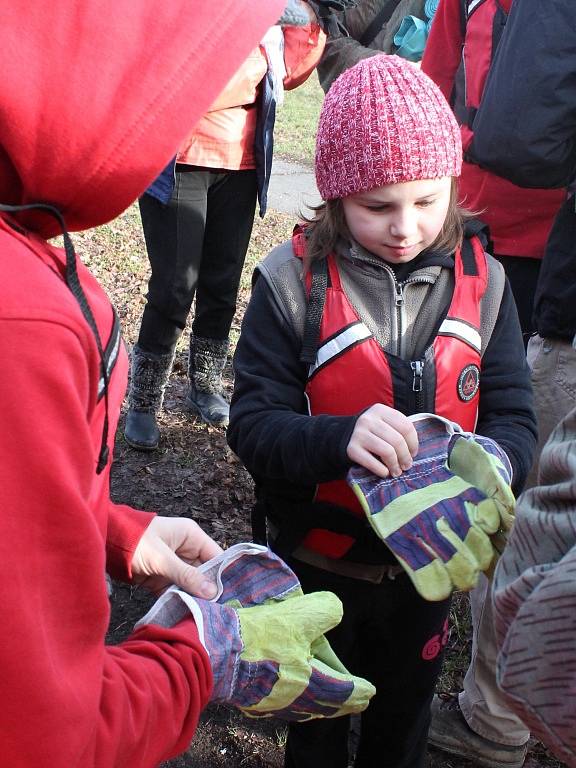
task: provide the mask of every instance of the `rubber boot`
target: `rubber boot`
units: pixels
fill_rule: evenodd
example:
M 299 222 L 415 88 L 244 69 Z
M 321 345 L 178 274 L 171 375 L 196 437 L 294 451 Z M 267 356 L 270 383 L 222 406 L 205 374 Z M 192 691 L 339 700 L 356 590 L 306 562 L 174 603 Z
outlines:
M 129 409 L 127 413 L 124 432 L 124 436 L 128 444 L 135 449 L 145 451 L 152 451 L 158 447 L 160 436 L 159 428 L 156 422 L 156 415 L 161 407 L 166 386 L 171 371 L 174 353 L 157 355 L 143 351 L 139 346 L 135 345 L 132 351 L 131 360 L 131 375 L 129 395 Z
M 190 389 L 188 397 L 188 405 L 194 412 L 198 413 L 206 423 L 216 426 L 227 426 L 229 419 L 229 405 L 222 395 L 222 373 L 226 360 L 229 344 L 227 339 L 223 340 L 203 338 L 192 335 L 190 342 L 189 367 Z

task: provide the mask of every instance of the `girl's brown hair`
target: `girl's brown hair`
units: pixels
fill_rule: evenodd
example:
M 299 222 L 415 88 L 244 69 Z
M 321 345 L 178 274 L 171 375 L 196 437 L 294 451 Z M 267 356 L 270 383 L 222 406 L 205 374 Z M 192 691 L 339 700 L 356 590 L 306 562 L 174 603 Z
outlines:
M 305 262 L 306 269 L 312 261 L 324 257 L 335 249 L 337 243 L 340 238 L 350 239 L 350 234 L 346 223 L 341 199 L 326 201 L 313 208 L 314 216 L 309 219 L 303 217 L 307 224 L 306 231 L 307 244 Z M 449 204 L 446 217 L 442 228 L 436 240 L 429 246 L 429 250 L 441 251 L 447 253 L 453 253 L 462 245 L 465 221 L 476 215 L 458 205 L 457 178 L 452 178 Z

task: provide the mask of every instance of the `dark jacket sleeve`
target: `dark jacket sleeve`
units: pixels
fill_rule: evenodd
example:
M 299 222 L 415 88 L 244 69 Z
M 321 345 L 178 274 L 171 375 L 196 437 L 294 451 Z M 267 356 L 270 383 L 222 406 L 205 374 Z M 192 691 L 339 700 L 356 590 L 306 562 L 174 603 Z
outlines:
M 363 59 L 383 53 L 393 54 L 396 49 L 393 40 L 403 18 L 408 15 L 414 15 L 420 18 L 425 18 L 424 9 L 424 0 L 398 0 L 389 20 L 383 23 L 380 30 L 374 32 L 374 38 L 365 45 L 360 42 L 374 20 L 388 2 L 388 0 L 359 0 L 356 4 L 343 14 L 341 20 L 349 35 L 329 37 L 322 57 L 318 66 L 318 72 L 320 83 L 324 91 L 328 91 L 333 81 L 342 73 Z
M 474 140 L 467 154 L 471 160 L 520 186 L 535 188 L 553 188 L 567 186 L 576 176 L 576 67 L 576 18 L 573 0 L 520 0 L 513 5 L 487 80 L 482 102 L 474 121 Z
M 536 443 L 537 432 L 529 370 L 526 360 L 520 325 L 510 286 L 507 279 L 497 320 L 493 332 L 482 359 L 480 390 L 479 417 L 476 432 L 494 439 L 505 451 L 511 462 L 513 470 L 512 488 L 516 496 L 521 491 L 531 466 Z
M 265 280 L 261 278 L 257 281 L 243 321 L 241 333 L 234 358 L 235 387 L 231 405 L 230 420 L 227 437 L 230 446 L 257 481 L 284 480 L 300 485 L 311 485 L 343 477 L 350 465 L 346 450 L 357 416 L 309 415 L 304 391 L 306 383 L 306 365 L 299 361 L 301 343 L 278 307 Z

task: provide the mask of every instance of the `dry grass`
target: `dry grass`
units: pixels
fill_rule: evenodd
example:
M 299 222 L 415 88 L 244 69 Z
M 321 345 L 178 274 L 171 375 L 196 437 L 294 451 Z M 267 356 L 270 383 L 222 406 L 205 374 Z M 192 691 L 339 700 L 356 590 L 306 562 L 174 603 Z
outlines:
M 324 95 L 315 71 L 304 84 L 294 90 L 286 92 L 284 104 L 278 108 L 274 138 L 275 142 L 275 155 L 283 159 L 293 161 L 305 165 L 313 165 L 316 130 L 318 119 Z

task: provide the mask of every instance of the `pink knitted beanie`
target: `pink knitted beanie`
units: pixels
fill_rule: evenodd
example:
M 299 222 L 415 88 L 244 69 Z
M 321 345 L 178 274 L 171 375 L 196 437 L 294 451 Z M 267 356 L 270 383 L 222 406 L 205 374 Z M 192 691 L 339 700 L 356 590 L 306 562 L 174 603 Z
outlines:
M 317 185 L 323 200 L 340 198 L 388 184 L 416 180 L 460 176 L 462 160 L 462 147 L 459 127 L 445 98 L 430 78 L 404 59 L 391 55 L 378 55 L 363 60 L 347 70 L 334 82 L 324 100 L 317 133 L 315 165 Z

